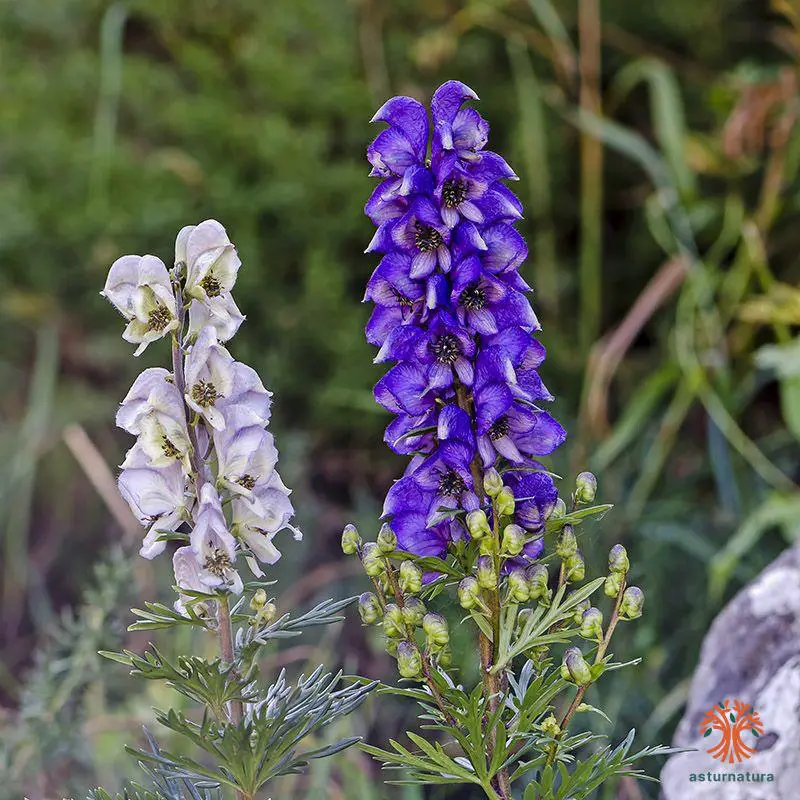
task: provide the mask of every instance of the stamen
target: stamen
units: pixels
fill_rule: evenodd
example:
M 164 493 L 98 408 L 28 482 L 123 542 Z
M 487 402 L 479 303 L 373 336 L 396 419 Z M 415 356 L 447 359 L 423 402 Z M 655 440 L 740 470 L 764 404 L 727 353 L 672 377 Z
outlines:
M 415 242 L 416 246 L 421 252 L 425 252 L 435 250 L 443 244 L 443 239 L 441 234 L 436 229 L 416 221 L 415 227 L 416 229 Z
M 219 396 L 213 383 L 201 379 L 192 386 L 192 397 L 195 402 L 202 407 L 206 408 L 214 404 L 216 400 Z
M 439 337 L 432 343 L 431 349 L 438 362 L 449 365 L 453 365 L 457 361 L 461 354 L 461 348 L 458 338 L 452 334 L 446 333 Z
M 147 331 L 163 331 L 172 320 L 173 316 L 167 307 L 163 304 L 159 304 L 148 314 Z

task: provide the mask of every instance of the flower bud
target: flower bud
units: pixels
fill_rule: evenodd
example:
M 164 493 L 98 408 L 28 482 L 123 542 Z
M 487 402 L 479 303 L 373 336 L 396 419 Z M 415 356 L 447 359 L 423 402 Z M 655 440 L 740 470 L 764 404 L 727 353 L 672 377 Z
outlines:
M 504 485 L 495 498 L 495 507 L 498 515 L 503 516 L 509 516 L 513 515 L 515 508 L 515 500 L 512 489 Z
M 589 665 L 585 660 L 581 651 L 578 647 L 570 647 L 565 651 L 561 667 L 561 676 L 566 680 L 581 686 L 586 685 L 591 682 L 591 673 Z
M 496 588 L 497 584 L 497 575 L 493 560 L 490 556 L 484 555 L 478 558 L 476 564 L 476 570 L 477 582 L 482 589 L 492 590 Z
M 584 638 L 595 641 L 599 641 L 603 635 L 603 615 L 599 608 L 591 607 L 583 613 L 579 635 Z
M 554 715 L 550 713 L 542 722 L 539 727 L 542 733 L 552 738 L 557 738 L 561 733 L 561 729 Z
M 425 632 L 429 645 L 435 649 L 441 648 L 448 644 L 450 640 L 448 626 L 446 620 L 441 614 L 435 613 L 429 613 L 424 616 L 422 623 L 423 631 Z
M 391 638 L 400 638 L 405 635 L 405 623 L 400 607 L 393 603 L 391 603 L 386 606 L 384 615 L 383 624 L 385 635 Z
M 477 580 L 471 576 L 467 576 L 460 581 L 457 592 L 459 602 L 462 608 L 469 610 L 479 605 L 480 591 L 480 587 Z
M 399 575 L 399 583 L 400 587 L 404 593 L 412 594 L 416 594 L 421 591 L 423 574 L 420 568 L 411 561 L 403 561 L 400 566 Z
M 250 601 L 250 607 L 253 611 L 258 612 L 266 606 L 268 601 L 268 597 L 266 592 L 263 588 L 259 588 L 254 593 Z
M 277 608 L 275 604 L 271 602 L 268 602 L 257 612 L 256 617 L 259 625 L 268 625 L 277 617 Z
M 396 535 L 388 523 L 384 523 L 381 528 L 377 537 L 377 544 L 378 548 L 382 554 L 387 555 L 394 553 L 397 548 L 397 539 Z
M 554 520 L 564 518 L 567 514 L 567 509 L 564 500 L 560 497 L 558 497 L 549 514 L 547 519 Z
M 445 646 L 436 655 L 436 660 L 441 667 L 445 669 L 449 668 L 452 664 L 452 651 L 449 646 Z
M 362 542 L 362 540 L 355 525 L 351 524 L 347 524 L 342 531 L 341 544 L 342 550 L 345 555 L 352 555 L 358 552 Z
M 624 546 L 620 544 L 615 544 L 611 549 L 609 553 L 608 564 L 609 573 L 617 573 L 623 575 L 627 574 L 630 566 L 627 552 Z
M 565 560 L 566 574 L 566 578 L 567 582 L 579 582 L 585 579 L 585 561 L 579 550 L 572 556 Z
M 516 556 L 520 554 L 525 546 L 526 536 L 525 532 L 519 525 L 513 524 L 508 524 L 503 531 L 501 546 L 504 555 Z
M 481 509 L 477 509 L 467 513 L 466 518 L 466 522 L 468 530 L 473 540 L 478 540 L 492 533 L 491 529 L 489 525 L 486 513 Z
M 620 606 L 619 614 L 621 619 L 628 620 L 634 620 L 642 615 L 644 600 L 644 592 L 638 587 L 634 586 L 630 586 L 624 592 Z
M 389 655 L 396 658 L 398 649 L 398 640 L 394 639 L 388 639 L 388 637 L 385 641 L 385 650 L 387 653 Z
M 549 579 L 549 573 L 546 566 L 542 564 L 535 564 L 527 570 L 527 575 L 529 586 L 529 596 L 531 600 L 537 600 L 541 601 L 543 605 L 549 605 L 550 598 Z
M 520 636 L 526 624 L 533 612 L 532 608 L 521 608 L 518 614 L 516 622 L 515 631 L 516 636 Z
M 408 641 L 402 641 L 398 643 L 396 655 L 398 665 L 398 669 L 401 676 L 409 679 L 418 677 L 422 671 L 422 665 L 421 656 L 416 646 L 412 643 Z
M 497 470 L 493 468 L 491 468 L 484 473 L 483 484 L 484 491 L 486 495 L 492 498 L 496 497 L 503 487 L 503 482 L 501 477 Z
M 595 475 L 590 472 L 582 472 L 576 477 L 575 500 L 578 504 L 587 504 L 593 502 L 595 498 L 597 489 L 597 481 Z
M 385 572 L 385 564 L 377 544 L 373 542 L 369 542 L 363 545 L 361 556 L 363 566 L 367 575 L 374 578 L 379 576 Z
M 578 550 L 577 541 L 574 531 L 571 525 L 565 525 L 562 530 L 555 545 L 556 554 L 562 559 L 567 559 L 574 555 Z
M 530 596 L 530 588 L 526 577 L 525 572 L 522 568 L 515 568 L 509 574 L 507 579 L 508 585 L 509 599 L 514 602 L 519 603 L 526 602 Z
M 576 625 L 580 625 L 582 622 L 584 612 L 588 610 L 591 606 L 590 600 L 586 598 L 576 605 L 574 609 L 573 621 Z
M 421 623 L 426 611 L 424 603 L 415 597 L 406 598 L 405 604 L 401 611 L 404 622 L 409 626 L 416 627 Z
M 358 605 L 358 611 L 363 623 L 366 625 L 376 624 L 379 620 L 381 615 L 381 608 L 378 599 L 374 593 L 370 592 L 366 592 L 359 596 Z
M 613 572 L 607 576 L 604 585 L 604 591 L 605 595 L 612 598 L 616 598 L 620 591 L 624 577 L 622 574 Z

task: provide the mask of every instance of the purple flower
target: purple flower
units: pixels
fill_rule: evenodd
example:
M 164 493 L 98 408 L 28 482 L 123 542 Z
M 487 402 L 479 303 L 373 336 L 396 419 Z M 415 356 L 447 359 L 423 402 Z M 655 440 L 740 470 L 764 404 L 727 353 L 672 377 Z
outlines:
M 395 362 L 374 389 L 376 401 L 393 415 L 384 439 L 394 451 L 412 456 L 402 477 L 388 491 L 383 511 L 403 548 L 422 555 L 443 555 L 449 543 L 464 536 L 464 512 L 491 509 L 481 483 L 483 470 L 500 465 L 539 469 L 536 459 L 552 452 L 564 439 L 563 427 L 537 404 L 553 399 L 537 373 L 546 353 L 533 336 L 540 326 L 526 295 L 530 288 L 518 272 L 529 251 L 513 224 L 522 216 L 522 204 L 504 183 L 517 177 L 503 157 L 486 149 L 489 126 L 470 104 L 478 96 L 461 82 L 449 81 L 433 93 L 430 123 L 424 106 L 409 98 L 393 98 L 374 117 L 388 125 L 367 149 L 373 175 L 382 178 L 364 209 L 378 229 L 366 251 L 384 254 L 370 280 L 364 298 L 375 306 L 366 331 L 368 341 L 379 347 L 375 362 Z M 540 472 L 508 473 L 520 490 L 531 493 L 517 501 L 517 522 L 529 530 L 538 530 L 556 497 L 552 479 Z M 538 556 L 542 541 L 531 541 L 518 559 L 522 564 Z
M 195 519 L 195 525 L 190 535 L 191 547 L 197 557 L 202 583 L 209 588 L 215 588 L 227 584 L 231 591 L 239 595 L 242 591 L 242 580 L 235 568 L 236 554 L 236 541 L 229 531 L 222 510 L 220 498 L 215 488 L 211 484 L 205 483 L 201 491 L 200 502 Z
M 515 497 L 515 508 L 514 519 L 517 524 L 530 531 L 537 531 L 542 530 L 544 523 L 554 507 L 558 497 L 558 492 L 551 477 L 543 471 L 515 471 L 511 470 L 503 474 L 504 481 L 511 489 Z M 541 550 L 541 546 L 534 542 L 537 547 Z

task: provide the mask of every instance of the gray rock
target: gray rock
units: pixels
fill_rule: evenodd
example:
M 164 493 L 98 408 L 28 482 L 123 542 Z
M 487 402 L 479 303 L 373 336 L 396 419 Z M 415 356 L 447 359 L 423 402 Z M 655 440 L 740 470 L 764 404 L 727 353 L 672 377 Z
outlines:
M 794 546 L 777 559 L 735 597 L 716 618 L 702 646 L 700 661 L 694 676 L 686 709 L 673 740 L 674 746 L 696 748 L 695 752 L 679 754 L 670 758 L 661 773 L 663 800 L 798 800 L 800 792 L 800 549 Z M 754 706 L 764 726 L 764 734 L 757 739 L 748 733 L 743 734 L 746 743 L 755 743 L 756 753 L 739 765 L 721 764 L 706 752 L 722 735 L 715 731 L 707 739 L 701 735 L 700 726 L 706 711 L 726 699 L 743 701 Z M 757 783 L 752 780 L 755 774 L 773 775 L 774 781 Z M 705 776 L 705 781 L 691 780 L 692 774 Z

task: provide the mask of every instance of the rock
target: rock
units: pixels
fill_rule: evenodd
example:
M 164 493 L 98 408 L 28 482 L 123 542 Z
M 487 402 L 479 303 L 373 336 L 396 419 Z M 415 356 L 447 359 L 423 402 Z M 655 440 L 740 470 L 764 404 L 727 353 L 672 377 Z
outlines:
M 736 596 L 716 618 L 703 644 L 685 712 L 674 737 L 673 746 L 697 748 L 695 752 L 679 754 L 670 758 L 661 772 L 662 800 L 795 800 L 800 797 L 800 760 L 797 753 L 800 740 L 800 548 L 794 547 L 784 553 Z M 757 738 L 748 731 L 741 733 L 744 743 L 756 747 L 756 753 L 739 764 L 721 763 L 706 751 L 722 739 L 722 733 L 716 729 L 706 738 L 701 733 L 701 721 L 714 705 L 727 700 L 744 702 L 753 706 L 763 725 L 763 734 Z M 773 775 L 773 781 L 754 782 L 756 775 Z

